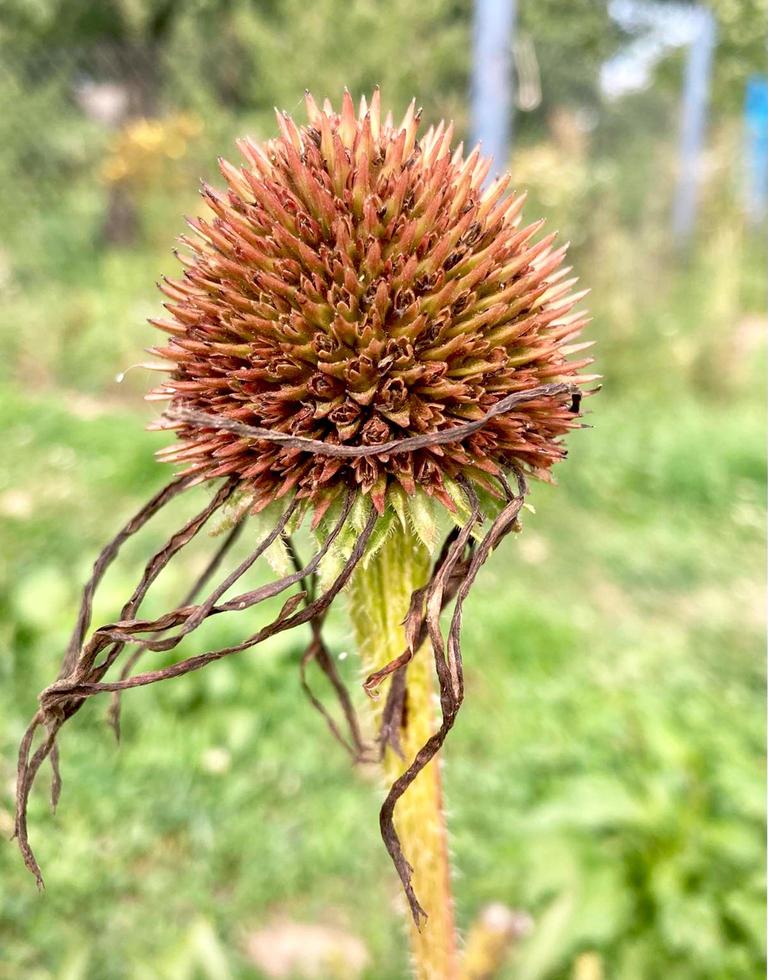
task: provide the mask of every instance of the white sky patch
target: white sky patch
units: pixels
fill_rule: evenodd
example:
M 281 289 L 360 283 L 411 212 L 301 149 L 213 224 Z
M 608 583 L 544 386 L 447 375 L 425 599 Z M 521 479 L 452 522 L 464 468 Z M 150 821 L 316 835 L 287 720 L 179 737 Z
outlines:
M 610 16 L 625 30 L 637 36 L 612 58 L 602 65 L 600 76 L 601 89 L 607 98 L 616 99 L 631 92 L 641 90 L 649 85 L 654 68 L 671 50 L 690 44 L 701 30 L 702 17 L 707 15 L 700 7 L 689 4 L 656 3 L 651 0 L 611 0 L 609 7 Z

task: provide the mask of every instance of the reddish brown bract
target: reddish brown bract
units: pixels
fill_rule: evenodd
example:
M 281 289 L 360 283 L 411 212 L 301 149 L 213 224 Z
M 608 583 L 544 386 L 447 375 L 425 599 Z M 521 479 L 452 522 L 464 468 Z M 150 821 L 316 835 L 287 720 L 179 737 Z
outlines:
M 190 250 L 183 279 L 162 283 L 171 318 L 151 321 L 172 336 L 168 345 L 154 352 L 172 363 L 170 377 L 148 397 L 214 415 L 334 444 L 375 445 L 443 430 L 482 416 L 504 396 L 555 381 L 585 381 L 574 375 L 590 360 L 566 361 L 585 316 L 571 311 L 578 300 L 563 264 L 565 247 L 554 248 L 553 235 L 534 241 L 541 224 L 519 225 L 523 198 L 507 192 L 509 174 L 482 190 L 490 164 L 474 149 L 465 160 L 460 147 L 451 153 L 452 127 L 441 124 L 417 141 L 418 116 L 412 104 L 400 126 L 380 118 L 378 91 L 356 111 L 347 92 L 339 115 L 326 103 L 321 111 L 307 95 L 309 126 L 299 127 L 285 114 L 278 114 L 280 136 L 260 146 L 247 139 L 238 144 L 246 162 L 240 170 L 222 160 L 226 194 L 204 185 L 203 197 L 214 213 L 213 221 L 191 220 L 197 239 L 181 239 Z M 162 426 L 175 428 L 181 441 L 159 454 L 205 479 L 233 475 L 255 493 L 257 509 L 292 491 L 319 504 L 342 486 L 357 486 L 381 508 L 390 482 L 397 482 L 409 495 L 418 487 L 447 501 L 443 480 L 463 475 L 478 483 L 515 463 L 540 477 L 564 454 L 559 438 L 577 424 L 568 393 L 521 404 L 457 443 L 353 459 L 331 458 L 178 420 Z

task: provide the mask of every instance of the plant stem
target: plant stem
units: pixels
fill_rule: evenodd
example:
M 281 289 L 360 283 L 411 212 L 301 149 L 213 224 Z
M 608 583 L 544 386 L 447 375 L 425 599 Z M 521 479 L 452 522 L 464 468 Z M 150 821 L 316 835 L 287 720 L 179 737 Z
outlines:
M 413 867 L 413 887 L 429 917 L 419 932 L 412 923 L 410 929 L 412 958 L 416 980 L 453 980 L 458 974 L 457 948 L 446 825 L 439 759 L 430 761 L 398 803 L 394 820 L 406 858 Z M 375 671 L 403 652 L 406 646 L 403 624 L 413 590 L 427 583 L 431 563 L 427 550 L 412 531 L 405 531 L 397 520 L 394 529 L 366 568 L 359 567 L 350 584 L 350 612 L 365 673 Z M 388 745 L 383 762 L 383 771 L 388 785 L 404 772 L 436 727 L 432 660 L 428 643 L 424 644 L 407 667 L 405 708 L 399 736 L 403 759 Z M 386 684 L 378 701 L 373 703 L 374 720 L 378 723 L 386 698 Z

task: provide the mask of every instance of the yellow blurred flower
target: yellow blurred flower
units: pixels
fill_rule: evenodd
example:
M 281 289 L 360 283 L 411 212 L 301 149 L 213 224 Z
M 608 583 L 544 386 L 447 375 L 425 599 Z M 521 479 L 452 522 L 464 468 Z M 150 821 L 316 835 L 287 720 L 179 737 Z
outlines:
M 155 181 L 162 175 L 165 163 L 169 160 L 178 161 L 187 154 L 190 142 L 202 133 L 202 122 L 195 116 L 183 112 L 160 119 L 150 119 L 142 118 L 129 120 L 111 141 L 106 157 L 100 169 L 101 180 L 109 184 L 121 183 L 135 187 L 145 186 Z

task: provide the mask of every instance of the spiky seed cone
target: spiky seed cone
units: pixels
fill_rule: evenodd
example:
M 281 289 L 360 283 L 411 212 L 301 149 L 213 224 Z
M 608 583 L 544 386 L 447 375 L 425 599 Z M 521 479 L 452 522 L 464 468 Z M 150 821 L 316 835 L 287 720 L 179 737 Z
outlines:
M 183 278 L 161 283 L 171 318 L 150 321 L 171 335 L 170 343 L 153 351 L 172 363 L 170 377 L 148 398 L 328 443 L 372 446 L 405 437 L 433 433 L 482 416 L 504 396 L 554 381 L 571 380 L 590 360 L 566 360 L 586 316 L 571 312 L 578 299 L 563 263 L 566 247 L 554 247 L 554 235 L 536 239 L 542 222 L 521 226 L 522 195 L 508 194 L 509 174 L 482 190 L 490 164 L 476 148 L 464 159 L 461 145 L 451 152 L 452 126 L 441 123 L 417 140 L 419 117 L 412 104 L 399 127 L 380 118 L 379 90 L 356 111 L 347 91 L 338 115 L 327 102 L 321 110 L 307 93 L 308 126 L 298 127 L 287 114 L 277 113 L 280 135 L 261 146 L 246 138 L 238 143 L 246 163 L 239 169 L 221 160 L 226 193 L 204 184 L 202 194 L 215 217 L 189 221 L 197 236 L 181 240 L 190 249 Z M 461 475 L 480 482 L 514 462 L 540 478 L 565 453 L 559 439 L 576 424 L 568 395 L 532 400 L 494 419 L 462 441 L 407 453 L 333 459 L 178 421 L 172 424 L 181 441 L 160 454 L 204 479 L 235 474 L 254 493 L 258 508 L 292 491 L 318 505 L 342 485 L 354 484 L 382 510 L 388 486 L 396 482 L 409 495 L 418 487 L 452 505 L 443 480 Z

